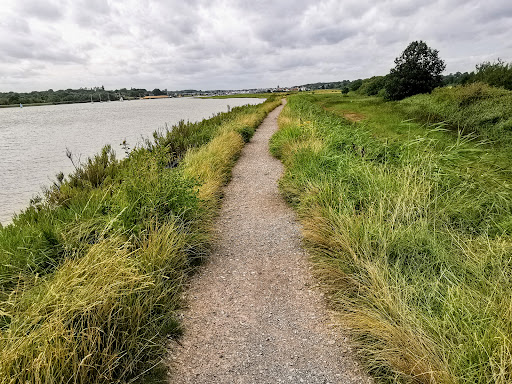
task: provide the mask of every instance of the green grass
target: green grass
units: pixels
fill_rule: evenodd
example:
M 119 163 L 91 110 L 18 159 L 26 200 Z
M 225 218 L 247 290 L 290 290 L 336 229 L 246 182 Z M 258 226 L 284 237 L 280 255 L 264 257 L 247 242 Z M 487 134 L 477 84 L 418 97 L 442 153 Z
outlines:
M 275 99 L 256 106 L 239 107 L 198 123 L 180 123 L 168 131 L 157 134 L 142 147 L 132 151 L 127 159 L 118 161 L 109 147 L 82 165 L 71 175 L 54 183 L 41 199 L 37 199 L 9 225 L 0 229 L 0 383 L 97 383 L 132 382 L 150 375 L 158 377 L 155 372 L 165 373 L 161 363 L 166 350 L 166 336 L 177 336 L 181 329 L 176 315 L 183 287 L 194 266 L 208 254 L 212 221 L 220 205 L 221 190 L 242 147 L 268 112 L 281 102 Z
M 409 113 L 398 103 L 384 103 L 378 98 L 321 94 L 292 96 L 280 117 L 280 130 L 272 138 L 271 151 L 285 163 L 286 171 L 280 183 L 282 192 L 297 211 L 302 222 L 304 236 L 320 281 L 329 294 L 330 301 L 352 333 L 359 354 L 369 371 L 381 382 L 433 383 L 507 383 L 512 381 L 512 328 L 510 303 L 512 296 L 512 160 L 505 150 L 495 150 L 490 144 L 446 130 L 444 125 L 426 125 L 411 121 Z M 343 117 L 347 112 L 363 115 L 361 122 L 353 123 Z
M 419 95 L 403 100 L 399 105 L 409 115 L 427 122 L 436 122 L 443 121 L 452 129 L 474 134 L 485 140 L 507 147 L 512 145 L 512 91 L 492 87 L 482 83 L 475 83 L 464 86 L 459 86 L 451 88 L 438 88 L 430 95 Z

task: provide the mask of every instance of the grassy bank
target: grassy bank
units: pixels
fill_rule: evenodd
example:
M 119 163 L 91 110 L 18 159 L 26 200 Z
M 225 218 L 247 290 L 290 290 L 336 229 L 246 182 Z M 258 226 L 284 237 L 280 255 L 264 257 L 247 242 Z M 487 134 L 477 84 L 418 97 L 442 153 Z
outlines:
M 464 86 L 459 86 L 451 88 L 439 88 L 434 90 L 432 94 L 417 95 L 404 100 L 399 103 L 400 107 L 413 118 L 428 122 L 445 122 L 449 128 L 461 131 L 466 134 L 474 134 L 483 139 L 507 146 L 512 146 L 512 92 L 504 89 L 491 87 L 483 83 L 475 83 Z
M 326 94 L 292 96 L 280 117 L 280 129 L 272 139 L 271 151 L 285 163 L 286 170 L 281 182 L 282 192 L 296 209 L 303 224 L 304 237 L 321 283 L 329 293 L 330 301 L 352 333 L 360 355 L 369 370 L 382 382 L 434 383 L 507 383 L 512 381 L 512 315 L 510 307 L 512 296 L 512 159 L 505 151 L 444 129 L 445 125 L 421 125 L 410 120 L 410 111 L 404 111 L 402 105 L 365 97 Z
M 221 187 L 228 180 L 231 168 L 242 147 L 268 112 L 281 102 L 268 100 L 260 105 L 239 107 L 198 123 L 181 123 L 166 132 L 157 134 L 142 147 L 132 151 L 127 159 L 119 161 L 108 147 L 66 178 L 60 177 L 39 201 L 35 201 L 8 226 L 0 229 L 0 383 L 91 383 L 133 382 L 156 370 L 165 352 L 165 336 L 179 334 L 179 322 L 175 315 L 187 276 L 197 262 L 207 254 L 212 222 L 220 203 Z

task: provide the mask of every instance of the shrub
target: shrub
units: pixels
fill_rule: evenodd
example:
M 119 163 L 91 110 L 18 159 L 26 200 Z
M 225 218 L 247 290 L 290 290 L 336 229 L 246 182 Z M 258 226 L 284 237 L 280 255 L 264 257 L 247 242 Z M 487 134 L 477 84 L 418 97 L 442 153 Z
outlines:
M 361 79 L 356 79 L 358 80 L 354 80 L 350 85 L 350 90 L 352 91 L 356 91 L 362 86 L 363 82 L 363 80 Z
M 360 89 L 359 90 L 360 93 L 365 94 L 369 96 L 373 96 L 378 95 L 381 90 L 385 88 L 386 82 L 386 76 L 375 76 L 368 79 L 365 79 Z
M 476 72 L 474 75 L 474 80 L 484 82 L 492 86 L 506 88 L 504 89 L 512 90 L 512 63 L 506 63 L 500 59 L 492 63 L 490 62 L 484 62 L 476 66 Z

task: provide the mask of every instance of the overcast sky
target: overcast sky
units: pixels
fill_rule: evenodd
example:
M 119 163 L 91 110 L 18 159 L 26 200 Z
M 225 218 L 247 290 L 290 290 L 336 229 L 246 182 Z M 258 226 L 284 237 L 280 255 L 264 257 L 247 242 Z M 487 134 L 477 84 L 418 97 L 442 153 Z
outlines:
M 337 0 L 242 0 L 238 1 L 188 0 L 0 0 L 0 91 L 21 91 L 103 86 L 109 89 L 129 87 L 180 89 L 233 89 L 298 85 L 312 82 L 354 79 L 386 74 L 393 65 L 393 61 L 411 41 L 422 40 L 439 51 L 447 66 L 446 72 L 472 71 L 477 63 L 498 58 L 512 62 L 512 0 Z

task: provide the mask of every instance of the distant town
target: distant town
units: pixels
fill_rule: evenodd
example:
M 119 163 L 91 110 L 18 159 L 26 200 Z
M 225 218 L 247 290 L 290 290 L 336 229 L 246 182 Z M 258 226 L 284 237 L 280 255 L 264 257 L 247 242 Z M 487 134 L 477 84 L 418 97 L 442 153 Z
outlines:
M 352 83 L 349 79 L 341 81 L 328 83 L 315 83 L 289 87 L 280 87 L 282 86 L 260 88 L 221 90 L 199 90 L 191 89 L 171 91 L 166 89 L 157 89 L 149 90 L 141 88 L 124 88 L 112 90 L 107 90 L 104 86 L 84 88 L 59 90 L 55 91 L 51 89 L 44 91 L 20 92 L 0 92 L 0 107 L 7 107 L 27 105 L 65 104 L 74 103 L 119 101 L 139 99 L 173 98 L 186 97 L 202 97 L 225 96 L 245 94 L 259 94 L 281 92 L 295 92 L 308 91 L 318 89 L 340 89 Z
M 172 91 L 168 92 L 168 96 L 171 97 L 196 96 L 226 96 L 231 95 L 250 94 L 273 93 L 278 92 L 307 91 L 312 89 L 304 86 L 286 87 L 282 87 L 278 86 L 274 88 L 255 88 L 251 89 L 229 90 L 214 90 L 200 91 L 202 90 Z

